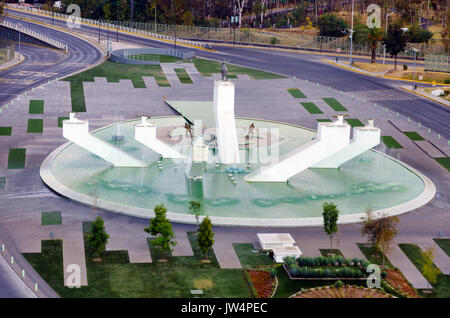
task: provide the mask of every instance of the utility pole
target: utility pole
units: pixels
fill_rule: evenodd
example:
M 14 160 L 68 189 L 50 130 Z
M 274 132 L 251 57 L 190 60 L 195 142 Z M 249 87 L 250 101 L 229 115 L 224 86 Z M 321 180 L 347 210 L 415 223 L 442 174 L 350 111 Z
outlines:
M 354 11 L 354 0 L 352 0 L 352 5 L 351 22 L 350 39 L 350 47 L 349 64 L 350 69 L 352 66 L 352 60 L 353 42 L 353 33 Z

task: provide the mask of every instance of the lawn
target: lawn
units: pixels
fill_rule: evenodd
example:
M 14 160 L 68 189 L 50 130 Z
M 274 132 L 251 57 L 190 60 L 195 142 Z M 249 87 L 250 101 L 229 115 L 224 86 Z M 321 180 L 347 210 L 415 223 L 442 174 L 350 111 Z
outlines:
M 404 147 L 399 143 L 391 136 L 381 136 L 381 140 L 388 148 L 393 149 L 401 149 Z
M 335 256 L 344 256 L 340 250 L 338 249 L 319 249 L 320 252 L 322 256 L 327 257 L 331 256 L 332 253 Z
M 42 100 L 30 100 L 29 105 L 29 114 L 43 114 L 44 112 L 44 101 Z
M 159 61 L 162 63 L 173 63 L 178 61 L 182 59 L 172 56 L 167 55 L 149 54 L 136 54 L 134 55 L 130 55 L 129 57 L 130 59 L 148 61 Z
M 131 80 L 135 88 L 147 88 L 142 78 L 144 76 L 153 76 L 160 87 L 166 87 L 170 86 L 164 73 L 159 65 L 136 65 L 115 63 L 110 61 L 107 61 L 91 69 L 75 75 L 63 79 L 70 82 L 71 91 L 72 109 L 73 112 L 84 112 L 86 111 L 83 87 L 82 82 L 93 82 L 95 77 L 106 77 L 108 82 L 118 82 L 122 79 L 127 79 Z
M 433 158 L 446 169 L 450 172 L 450 158 L 448 157 L 444 157 L 440 158 Z
M 332 120 L 330 119 L 316 119 L 317 122 L 332 122 Z
M 360 127 L 365 125 L 358 119 L 352 118 L 347 118 L 349 119 L 345 119 L 348 124 L 352 127 Z
M 58 117 L 58 127 L 62 127 L 63 125 L 62 121 L 70 118 L 68 117 Z
M 431 294 L 424 293 L 420 289 L 419 292 L 423 297 L 440 298 L 450 298 L 450 275 L 444 275 L 442 273 L 438 274 L 436 283 L 432 284 L 433 288 Z M 421 251 L 422 251 L 417 245 L 411 244 L 399 244 L 399 246 L 406 255 L 415 266 L 418 270 L 422 272 L 422 266 L 421 261 L 422 263 L 423 257 Z
M 354 62 L 353 64 L 354 66 L 370 72 L 379 73 L 384 72 L 390 70 L 394 68 L 394 65 L 390 64 L 367 63 L 363 62 Z M 347 65 L 349 64 L 347 63 L 346 63 Z
M 6 184 L 6 177 L 0 177 L 0 190 L 4 189 Z
M 248 75 L 252 79 L 258 80 L 261 79 L 272 79 L 285 78 L 285 76 L 258 70 L 242 67 L 235 65 L 231 64 L 227 64 L 228 74 L 231 75 L 244 74 Z M 213 73 L 221 73 L 221 63 L 216 61 L 198 58 L 194 58 L 193 62 L 199 73 L 204 76 L 212 76 Z
M 174 68 L 174 70 L 177 76 L 182 84 L 192 84 L 193 82 L 186 70 L 183 68 Z
M 243 268 L 249 268 L 263 266 L 269 266 L 274 265 L 272 258 L 265 253 L 254 249 L 253 244 L 247 243 L 233 243 L 233 247 L 236 253 Z
M 421 141 L 426 139 L 424 138 L 418 133 L 414 131 L 404 131 L 403 133 L 409 138 L 414 141 Z
M 127 251 L 115 251 L 105 252 L 101 255 L 103 262 L 97 263 L 92 261 L 94 255 L 90 249 L 86 246 L 86 261 L 89 286 L 71 289 L 63 286 L 62 246 L 61 241 L 42 241 L 42 254 L 24 254 L 27 260 L 61 297 L 84 297 L 88 298 L 101 297 L 160 297 L 164 298 L 179 297 L 192 297 L 189 290 L 196 289 L 204 289 L 204 297 L 250 297 L 250 292 L 241 269 L 220 269 L 214 255 L 211 256 L 212 263 L 206 264 L 200 261 L 204 258 L 200 254 L 197 247 L 196 238 L 192 233 L 187 233 L 195 255 L 190 257 L 179 257 L 167 256 L 168 262 L 162 263 L 157 261 L 157 255 L 152 252 L 152 263 L 140 263 L 130 264 Z
M 376 248 L 371 244 L 370 248 L 366 243 L 358 243 L 357 245 L 361 251 L 370 263 L 376 264 L 378 265 L 382 265 L 383 259 L 383 253 Z M 385 257 L 385 266 L 388 268 L 393 268 L 393 266 L 387 257 Z
M 62 223 L 61 211 L 50 211 L 48 212 L 42 212 L 41 217 L 41 225 L 45 226 L 46 225 L 61 225 Z
M 323 98 L 324 101 L 335 111 L 348 111 L 343 105 L 334 98 Z
M 450 257 L 450 239 L 434 239 L 434 240 L 439 247 Z
M 306 98 L 306 95 L 302 94 L 304 93 L 302 92 L 297 88 L 288 88 L 287 91 L 295 98 Z
M 311 114 L 323 114 L 323 113 L 314 103 L 310 102 L 301 102 L 300 104 Z
M 8 169 L 23 169 L 25 166 L 26 149 L 24 148 L 10 148 L 9 150 L 8 163 Z
M 0 127 L 0 136 L 11 136 L 12 131 L 12 127 Z
M 43 119 L 29 119 L 28 121 L 28 125 L 27 132 L 30 133 L 42 133 L 43 131 Z

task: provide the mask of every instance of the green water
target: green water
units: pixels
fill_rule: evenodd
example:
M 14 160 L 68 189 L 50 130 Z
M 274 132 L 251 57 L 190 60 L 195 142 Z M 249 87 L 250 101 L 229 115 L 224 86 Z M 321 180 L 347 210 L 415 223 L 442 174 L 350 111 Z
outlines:
M 189 213 L 188 205 L 190 200 L 202 201 L 203 213 L 213 216 L 257 218 L 292 218 L 317 217 L 321 216 L 323 202 L 332 201 L 337 205 L 342 214 L 363 213 L 368 206 L 376 210 L 394 206 L 412 200 L 424 190 L 424 184 L 420 178 L 402 165 L 374 151 L 369 151 L 344 164 L 340 169 L 309 169 L 292 178 L 288 184 L 270 183 L 248 183 L 243 180 L 245 173 L 233 174 L 237 184 L 233 184 L 225 171 L 226 166 L 207 163 L 203 181 L 190 181 L 185 176 L 186 163 L 166 159 L 162 161 L 162 171 L 157 166 L 158 155 L 132 139 L 134 122 L 120 123 L 120 133 L 125 136 L 125 141 L 117 145 L 122 149 L 150 164 L 145 168 L 115 168 L 96 156 L 73 144 L 65 148 L 52 162 L 51 171 L 58 181 L 75 191 L 91 196 L 94 204 L 95 198 L 141 208 L 152 209 L 156 204 L 164 203 L 170 212 L 181 213 Z M 253 121 L 257 128 L 277 128 L 280 136 L 279 151 L 281 156 L 315 137 L 315 133 L 298 127 L 261 121 L 237 120 L 238 127 L 247 127 Z M 152 119 L 160 127 L 182 126 L 185 122 L 180 118 Z M 97 137 L 111 142 L 111 136 L 117 133 L 117 126 L 112 126 L 94 133 Z M 258 168 L 258 164 L 251 164 L 250 172 Z M 242 164 L 238 166 L 247 172 L 246 165 Z M 242 157 L 249 151 L 242 150 Z

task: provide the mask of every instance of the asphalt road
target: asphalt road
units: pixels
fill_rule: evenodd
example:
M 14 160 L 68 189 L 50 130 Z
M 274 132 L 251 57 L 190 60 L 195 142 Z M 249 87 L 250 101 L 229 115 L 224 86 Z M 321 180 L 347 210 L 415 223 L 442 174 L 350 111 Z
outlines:
M 325 56 L 300 53 L 227 46 L 213 46 L 218 53 L 195 49 L 197 56 L 219 60 L 226 59 L 231 63 L 264 70 L 288 76 L 295 76 L 300 79 L 305 79 L 346 92 L 363 93 L 369 97 L 367 99 L 401 114 L 405 115 L 438 133 L 450 140 L 450 109 L 441 104 L 419 97 L 411 99 L 411 94 L 396 88 L 401 85 L 411 85 L 411 83 L 367 76 L 332 66 L 320 60 Z M 156 41 L 127 34 L 119 33 L 119 40 L 135 44 L 153 47 L 172 48 L 172 44 Z M 45 30 L 49 35 L 54 36 L 59 40 L 70 43 L 72 50 L 75 43 L 74 37 L 69 35 L 34 24 L 33 28 L 39 31 Z M 101 39 L 110 38 L 116 40 L 116 32 L 101 30 L 97 28 L 82 25 L 81 30 L 93 34 L 100 35 Z M 49 24 L 53 23 L 51 18 L 33 15 L 33 19 Z M 54 19 L 55 26 L 66 28 L 66 22 Z M 13 12 L 14 14 L 30 18 L 30 14 Z M 355 61 L 362 59 L 355 57 Z M 390 99 L 392 95 L 396 97 Z
M 36 297 L 31 292 L 26 286 L 17 276 L 11 269 L 4 259 L 0 256 L 0 298 L 29 298 Z

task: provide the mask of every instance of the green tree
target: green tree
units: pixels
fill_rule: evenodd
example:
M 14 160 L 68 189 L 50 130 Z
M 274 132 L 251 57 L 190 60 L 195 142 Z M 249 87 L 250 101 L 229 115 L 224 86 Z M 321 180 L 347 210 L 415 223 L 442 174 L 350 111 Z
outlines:
M 374 28 L 369 28 L 368 36 L 369 44 L 370 42 L 371 56 L 371 63 L 375 63 L 376 61 L 376 51 L 378 42 L 382 40 L 383 36 L 383 31 L 379 28 Z
M 431 38 L 433 37 L 433 33 L 430 31 L 424 29 L 417 24 L 413 24 L 413 25 L 409 27 L 407 31 L 406 30 L 405 35 L 407 38 L 408 42 L 415 43 L 424 43 L 422 42 L 428 43 Z
M 205 259 L 208 259 L 208 253 L 214 243 L 214 239 L 213 238 L 215 234 L 212 230 L 212 223 L 208 216 L 203 219 L 199 229 L 198 236 L 197 240 L 200 251 L 205 254 Z
M 300 5 L 292 12 L 292 16 L 294 21 L 293 25 L 301 25 L 305 22 L 306 16 L 306 12 L 304 6 Z
M 338 18 L 336 15 L 329 13 L 325 13 L 320 16 L 318 20 L 318 26 L 320 31 L 320 35 L 322 36 L 337 37 L 341 37 L 346 35 L 347 24 L 345 22 L 342 18 Z
M 329 203 L 325 202 L 323 205 L 323 228 L 325 232 L 330 238 L 330 249 L 332 253 L 332 242 L 334 234 L 338 231 L 338 227 L 337 223 L 339 215 L 339 211 L 334 203 Z
M 127 21 L 129 17 L 129 13 L 128 2 L 127 0 L 118 0 L 117 9 L 117 19 L 120 21 Z
M 108 20 L 112 20 L 111 5 L 110 1 L 108 0 L 106 1 L 105 1 L 102 9 L 103 13 L 103 15 L 104 19 Z
M 437 276 L 441 273 L 439 269 L 434 265 L 435 252 L 435 248 L 436 247 L 432 246 L 428 248 L 421 252 L 422 256 L 421 264 L 422 266 L 422 272 L 423 276 L 427 279 L 428 285 L 428 289 L 430 288 L 430 284 L 432 285 L 436 283 L 437 279 Z
M 100 254 L 106 250 L 106 245 L 110 236 L 106 232 L 103 219 L 101 217 L 97 216 L 93 222 L 92 221 L 90 232 L 87 237 L 87 241 L 89 246 L 93 249 L 96 255 L 96 259 L 93 260 L 101 261 Z
M 155 217 L 150 220 L 150 226 L 144 229 L 145 232 L 149 233 L 153 236 L 157 236 L 151 242 L 152 246 L 158 251 L 162 253 L 167 253 L 172 251 L 172 247 L 176 245 L 175 236 L 172 226 L 166 216 L 167 210 L 163 204 L 159 204 L 161 205 L 156 205 L 154 209 Z
M 390 25 L 387 33 L 383 39 L 383 43 L 386 47 L 386 52 L 394 56 L 395 60 L 394 66 L 396 70 L 397 62 L 397 55 L 405 49 L 407 41 L 407 39 L 399 24 Z
M 193 201 L 193 200 L 189 202 L 189 210 L 193 212 L 195 216 L 196 220 L 197 227 L 197 231 L 198 233 L 199 220 L 201 205 L 201 203 L 197 201 Z
M 194 17 L 192 13 L 189 10 L 185 12 L 182 17 L 183 23 L 185 25 L 190 25 L 190 26 L 194 25 Z

